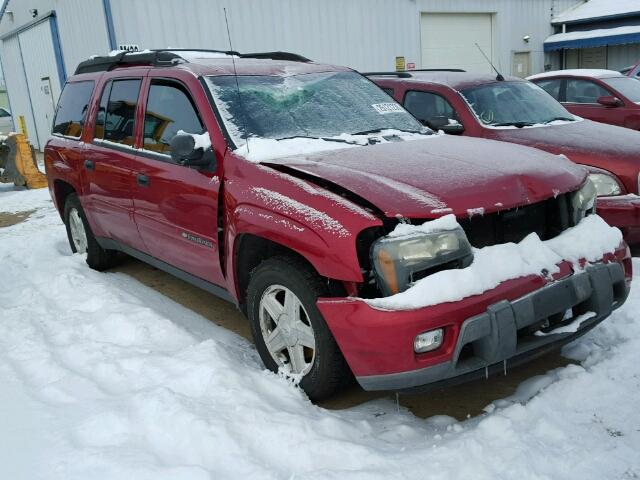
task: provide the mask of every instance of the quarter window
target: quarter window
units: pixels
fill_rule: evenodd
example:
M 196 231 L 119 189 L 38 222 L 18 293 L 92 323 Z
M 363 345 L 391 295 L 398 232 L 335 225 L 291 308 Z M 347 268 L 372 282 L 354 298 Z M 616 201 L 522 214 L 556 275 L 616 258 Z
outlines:
M 440 95 L 428 92 L 411 91 L 406 94 L 404 104 L 405 108 L 424 124 L 428 124 L 435 120 L 459 120 L 458 116 L 454 109 L 449 102 Z
M 151 84 L 147 104 L 144 121 L 144 149 L 163 154 L 170 155 L 171 150 L 170 143 L 173 137 L 181 130 L 186 132 L 199 134 L 204 132 L 204 128 L 196 109 L 187 91 L 182 85 L 172 82 L 157 82 Z
M 592 104 L 596 104 L 598 97 L 610 95 L 608 91 L 595 83 L 587 80 L 579 79 L 567 79 L 566 98 L 566 102 L 573 103 Z
M 127 80 L 119 80 L 109 83 L 105 88 L 101 99 L 100 106 L 96 121 L 95 137 L 112 142 L 130 146 L 134 145 L 134 134 L 135 114 L 141 82 L 141 79 L 129 79 Z
M 75 138 L 80 138 L 85 121 L 90 99 L 93 91 L 94 85 L 94 81 L 85 81 L 83 82 L 68 83 L 64 88 L 59 103 L 54 122 L 52 133 Z

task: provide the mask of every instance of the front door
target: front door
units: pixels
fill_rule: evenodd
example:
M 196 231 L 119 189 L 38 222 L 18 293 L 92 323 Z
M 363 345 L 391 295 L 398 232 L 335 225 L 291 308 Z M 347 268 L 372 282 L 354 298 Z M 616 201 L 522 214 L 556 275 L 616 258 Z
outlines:
M 170 141 L 180 130 L 198 135 L 206 130 L 187 86 L 175 80 L 154 78 L 147 80 L 147 94 L 143 130 L 143 148 L 136 162 L 135 183 L 133 192 L 135 219 L 149 254 L 157 259 L 214 284 L 223 285 L 224 281 L 220 266 L 218 246 L 218 206 L 219 178 L 210 169 L 199 169 L 176 164 L 171 158 Z
M 84 169 L 86 190 L 83 201 L 96 235 L 107 237 L 136 249 L 144 249 L 133 218 L 133 206 L 132 191 L 134 179 L 133 168 L 137 151 L 133 148 L 135 140 L 135 114 L 142 82 L 141 77 L 110 81 L 105 85 L 101 97 L 92 144 L 86 146 L 82 164 Z
M 624 126 L 624 115 L 621 108 L 614 108 L 603 106 L 597 102 L 599 97 L 612 95 L 612 93 L 597 83 L 587 79 L 571 78 L 566 78 L 566 89 L 564 106 L 573 114 L 595 121 L 617 125 Z
M 514 52 L 513 55 L 512 71 L 512 75 L 522 78 L 527 78 L 530 74 L 530 52 Z

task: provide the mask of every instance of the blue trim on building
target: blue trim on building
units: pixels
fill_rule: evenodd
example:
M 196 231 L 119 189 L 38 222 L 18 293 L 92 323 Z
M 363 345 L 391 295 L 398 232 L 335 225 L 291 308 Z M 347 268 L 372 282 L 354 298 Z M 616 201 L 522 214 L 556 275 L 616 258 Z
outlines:
M 565 49 L 569 49 L 588 48 L 606 46 L 619 45 L 633 43 L 640 43 L 640 33 L 631 33 L 627 34 L 613 35 L 600 37 L 550 42 L 544 42 L 544 51 L 547 52 Z
M 117 50 L 117 45 L 116 38 L 112 13 L 111 4 L 110 0 L 103 0 L 103 5 L 108 36 L 109 44 L 111 50 Z
M 61 45 L 57 23 L 57 19 L 55 14 L 49 17 L 49 21 L 51 30 L 52 37 L 52 41 L 56 62 L 60 84 L 61 90 L 67 79 L 65 64 L 63 55 Z

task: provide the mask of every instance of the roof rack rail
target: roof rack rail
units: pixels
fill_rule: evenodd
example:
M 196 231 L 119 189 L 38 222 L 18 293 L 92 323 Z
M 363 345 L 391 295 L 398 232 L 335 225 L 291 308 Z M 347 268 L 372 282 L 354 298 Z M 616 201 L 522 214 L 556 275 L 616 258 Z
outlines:
M 119 66 L 130 65 L 138 65 L 167 66 L 189 62 L 185 58 L 180 55 L 180 52 L 199 52 L 218 53 L 228 55 L 233 55 L 242 58 L 247 58 L 266 59 L 301 62 L 311 62 L 311 60 L 300 55 L 288 52 L 265 52 L 249 53 L 243 54 L 236 51 L 228 51 L 208 49 L 199 49 L 173 48 L 171 49 L 160 49 L 148 50 L 140 52 L 120 52 L 114 55 L 104 56 L 97 56 L 81 62 L 76 69 L 75 74 L 87 73 L 103 71 L 108 71 Z
M 435 68 L 433 69 L 416 69 L 400 71 L 378 72 L 364 72 L 363 75 L 368 76 L 396 76 L 400 78 L 411 78 L 413 72 L 467 72 L 463 69 L 451 68 Z

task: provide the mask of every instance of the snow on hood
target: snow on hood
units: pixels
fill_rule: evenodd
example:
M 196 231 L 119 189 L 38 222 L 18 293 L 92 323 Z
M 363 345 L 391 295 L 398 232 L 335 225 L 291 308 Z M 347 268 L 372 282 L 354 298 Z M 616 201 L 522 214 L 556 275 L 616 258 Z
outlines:
M 553 239 L 542 241 L 536 233 L 531 233 L 517 244 L 509 243 L 474 249 L 474 261 L 468 268 L 441 271 L 421 279 L 406 291 L 385 298 L 369 299 L 363 301 L 374 307 L 387 310 L 410 310 L 447 302 L 457 301 L 473 295 L 477 295 L 494 288 L 505 281 L 530 275 L 540 275 L 544 269 L 551 274 L 559 272 L 558 264 L 564 260 L 574 262 L 574 269 L 580 269 L 579 260 L 584 259 L 591 262 L 601 259 L 605 253 L 614 252 L 623 239 L 619 229 L 610 226 L 597 215 L 590 215 L 582 220 L 578 225 L 565 231 Z M 444 219 L 443 229 L 450 227 L 451 219 L 445 217 L 426 224 L 433 224 Z M 403 233 L 407 233 L 409 225 L 402 225 Z M 417 233 L 423 226 L 413 226 Z
M 418 218 L 434 218 L 446 213 L 454 213 L 457 217 L 486 213 L 541 201 L 556 194 L 574 190 L 584 181 L 587 172 L 565 159 L 541 151 L 506 143 L 467 137 L 452 137 L 443 135 L 410 142 L 392 142 L 370 146 L 306 154 L 270 160 L 263 163 L 281 165 L 340 185 L 375 205 L 389 217 L 400 216 Z
M 429 137 L 425 135 L 388 129 L 375 134 L 361 135 L 355 135 L 344 133 L 338 136 L 322 138 L 312 138 L 298 137 L 279 140 L 275 139 L 250 137 L 247 144 L 243 145 L 233 152 L 250 161 L 257 162 L 296 155 L 300 155 L 365 146 L 369 145 L 369 138 L 382 144 L 390 142 L 390 138 L 394 137 L 403 141 L 424 139 Z

